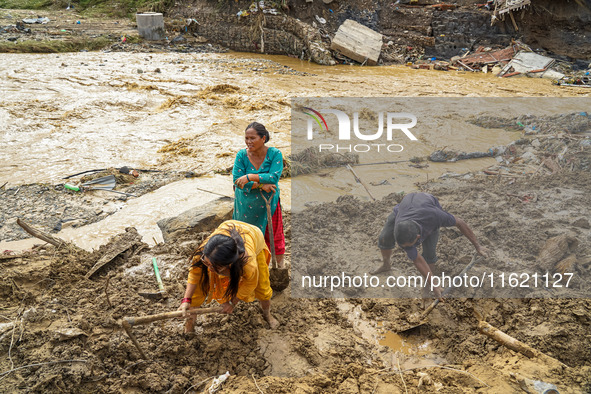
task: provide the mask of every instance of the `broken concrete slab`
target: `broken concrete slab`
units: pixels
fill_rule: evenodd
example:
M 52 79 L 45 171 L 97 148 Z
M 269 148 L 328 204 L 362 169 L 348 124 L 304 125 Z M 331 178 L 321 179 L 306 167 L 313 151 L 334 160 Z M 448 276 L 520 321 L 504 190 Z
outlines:
M 531 52 L 519 51 L 513 58 L 500 72 L 499 76 L 506 76 L 530 73 L 539 73 L 548 70 L 554 62 L 554 59 Z
M 167 242 L 181 235 L 211 231 L 224 221 L 231 219 L 234 205 L 233 199 L 228 197 L 220 197 L 201 206 L 196 207 L 183 212 L 177 216 L 160 220 L 157 223 L 162 233 L 164 241 Z
M 336 51 L 360 63 L 370 65 L 376 65 L 382 49 L 382 34 L 379 33 L 355 21 L 348 19 L 341 25 L 332 41 L 331 49 Z

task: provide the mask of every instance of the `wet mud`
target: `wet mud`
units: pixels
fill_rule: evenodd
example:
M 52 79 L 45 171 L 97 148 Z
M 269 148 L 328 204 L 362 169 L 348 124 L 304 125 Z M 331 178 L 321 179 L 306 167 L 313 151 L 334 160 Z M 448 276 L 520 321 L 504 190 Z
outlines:
M 271 331 L 263 320 L 257 303 L 241 304 L 232 315 L 204 315 L 198 318 L 196 336 L 184 337 L 181 320 L 170 320 L 132 328 L 149 359 L 143 360 L 118 323 L 122 317 L 152 314 L 176 309 L 184 291 L 188 256 L 207 234 L 195 237 L 177 239 L 172 243 L 140 248 L 122 254 L 87 280 L 84 276 L 99 258 L 120 241 L 116 240 L 92 253 L 44 246 L 17 256 L 1 256 L 4 329 L 0 337 L 2 355 L 1 371 L 46 362 L 77 360 L 63 363 L 30 366 L 1 375 L 4 387 L 12 391 L 87 391 L 200 392 L 209 386 L 214 377 L 229 371 L 231 376 L 224 385 L 224 392 L 255 392 L 258 387 L 265 392 L 404 392 L 405 384 L 409 392 L 516 392 L 528 378 L 556 385 L 561 392 L 581 393 L 590 389 L 591 355 L 583 344 L 587 343 L 591 312 L 585 299 L 449 299 L 429 316 L 429 323 L 389 347 L 381 344 L 402 321 L 422 308 L 420 299 L 290 299 L 292 288 L 273 297 L 273 313 L 282 325 Z M 589 254 L 589 230 L 572 223 L 589 204 L 588 192 L 591 179 L 587 171 L 564 172 L 560 174 L 541 174 L 525 180 L 481 179 L 451 179 L 423 184 L 422 189 L 438 196 L 443 206 L 469 222 L 487 247 L 494 250 L 494 259 L 533 262 L 543 242 L 551 235 L 568 227 L 581 238 L 579 271 L 591 269 L 582 259 Z M 374 243 L 385 217 L 400 195 L 393 195 L 373 204 L 348 198 L 300 214 L 327 230 L 337 217 L 356 211 L 366 212 L 368 220 L 338 230 L 345 239 L 367 234 L 363 242 Z M 482 319 L 570 367 L 563 371 L 513 352 L 477 332 L 478 319 Z M 452 269 L 472 253 L 470 244 L 454 231 L 442 231 L 439 250 L 441 266 Z M 378 264 L 378 249 L 373 257 L 341 250 L 317 237 L 310 245 L 310 256 L 320 253 L 341 264 Z M 157 257 L 168 297 L 160 302 L 140 297 L 138 292 L 157 289 L 150 258 Z M 534 190 L 538 195 L 537 202 L 525 203 L 510 195 L 524 195 Z M 401 253 L 395 253 L 394 266 L 410 266 Z M 570 213 L 561 218 L 545 218 L 543 213 L 555 214 L 566 209 Z M 294 231 L 288 220 L 287 233 Z

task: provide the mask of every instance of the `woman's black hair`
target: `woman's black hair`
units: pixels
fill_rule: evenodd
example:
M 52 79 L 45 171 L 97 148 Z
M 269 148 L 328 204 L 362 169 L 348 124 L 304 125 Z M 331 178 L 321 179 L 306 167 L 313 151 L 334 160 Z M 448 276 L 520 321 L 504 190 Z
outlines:
M 196 250 L 190 260 L 195 261 L 192 266 L 201 268 L 202 273 L 200 286 L 203 294 L 207 295 L 209 292 L 209 279 L 208 268 L 203 262 L 203 258 L 206 256 L 213 266 L 222 268 L 227 266 L 230 271 L 230 281 L 227 289 L 223 297 L 231 301 L 237 294 L 239 282 L 243 272 L 243 267 L 248 262 L 248 256 L 245 250 L 244 241 L 235 227 L 231 227 L 228 231 L 230 235 L 217 234 L 211 237 L 206 244 L 201 246 Z
M 249 129 L 254 129 L 261 138 L 265 138 L 265 143 L 267 143 L 270 139 L 270 135 L 269 133 L 263 124 L 256 122 L 252 122 L 246 127 L 245 132 Z

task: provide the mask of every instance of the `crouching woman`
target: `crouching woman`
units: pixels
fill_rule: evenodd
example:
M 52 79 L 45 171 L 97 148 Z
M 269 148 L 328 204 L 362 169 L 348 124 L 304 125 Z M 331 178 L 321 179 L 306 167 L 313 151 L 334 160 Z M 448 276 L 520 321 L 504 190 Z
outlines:
M 263 233 L 258 227 L 242 222 L 234 220 L 229 220 L 222 223 L 196 251 L 191 258 L 191 268 L 189 273 L 187 287 L 179 309 L 184 312 L 183 317 L 188 318 L 185 327 L 185 333 L 193 333 L 196 316 L 191 316 L 188 312 L 189 307 L 200 307 L 206 299 L 215 299 L 221 304 L 222 312 L 230 315 L 238 302 L 252 302 L 255 298 L 259 300 L 262 310 L 263 316 L 273 330 L 280 324 L 270 313 L 270 301 L 272 294 L 269 278 L 269 270 L 270 252 L 265 242 Z

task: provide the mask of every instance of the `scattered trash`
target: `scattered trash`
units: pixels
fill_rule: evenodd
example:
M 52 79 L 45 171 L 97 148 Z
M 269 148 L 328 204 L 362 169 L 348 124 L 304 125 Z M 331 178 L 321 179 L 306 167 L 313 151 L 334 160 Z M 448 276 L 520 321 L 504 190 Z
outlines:
M 220 389 L 221 389 L 222 385 L 227 379 L 230 375 L 229 371 L 228 370 L 225 374 L 221 375 L 217 378 L 214 379 L 211 385 L 208 389 L 208 394 L 212 394 L 216 392 Z
M 429 155 L 428 159 L 433 162 L 454 162 L 456 161 L 470 159 L 486 157 L 491 157 L 495 154 L 490 150 L 486 152 L 471 152 L 473 153 L 458 152 L 450 150 L 438 150 Z
M 77 20 L 79 21 L 76 21 L 76 24 L 79 24 L 77 25 L 81 24 L 81 21 Z
M 320 17 L 317 15 L 315 15 L 315 19 L 320 23 L 322 24 L 326 24 L 326 20 L 324 18 Z
M 552 82 L 556 85 L 563 86 L 567 86 L 587 88 L 591 88 L 591 77 L 567 77 L 565 76 Z
M 51 21 L 50 20 L 48 17 L 40 17 L 36 18 L 26 18 L 22 20 L 23 23 L 30 24 L 46 24 Z

